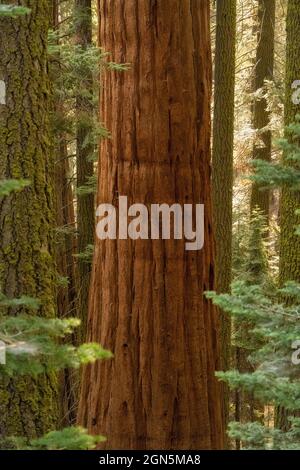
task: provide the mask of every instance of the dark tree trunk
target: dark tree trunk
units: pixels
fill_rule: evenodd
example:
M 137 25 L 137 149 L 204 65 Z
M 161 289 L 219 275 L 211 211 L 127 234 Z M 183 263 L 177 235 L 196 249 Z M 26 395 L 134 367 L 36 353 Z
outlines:
M 284 187 L 281 194 L 280 209 L 280 280 L 281 285 L 288 281 L 292 281 L 300 282 L 300 237 L 296 234 L 295 227 L 300 225 L 300 215 L 295 213 L 300 207 L 300 191 L 291 191 L 288 187 Z M 300 29 L 300 3 L 296 0 L 288 0 L 287 21 L 286 66 L 285 86 L 286 88 L 285 97 L 285 126 L 294 122 L 297 115 L 300 115 L 300 104 L 296 102 L 293 96 L 295 89 L 291 86 L 300 76 L 300 43 L 299 39 Z M 284 409 L 279 409 L 276 415 L 276 425 L 280 428 L 285 430 L 290 428 L 289 412 Z M 284 155 L 285 164 L 293 164 L 286 160 Z
M 92 159 L 94 148 L 92 141 L 93 123 L 93 79 L 91 75 L 88 71 L 84 71 L 77 98 L 76 103 L 77 135 L 77 154 L 76 159 L 77 181 L 77 188 L 79 188 L 87 183 L 94 173 L 93 163 Z M 77 198 L 77 218 L 78 240 L 78 249 L 79 253 L 84 252 L 88 246 L 94 243 L 95 216 L 94 199 L 94 194 L 80 194 Z M 91 0 L 75 0 L 75 40 L 76 44 L 84 49 L 92 45 L 92 19 Z M 90 284 L 91 264 L 79 257 L 77 261 L 78 271 L 78 315 L 82 323 L 81 328 L 81 339 L 85 339 L 88 309 L 88 297 Z
M 216 244 L 216 289 L 218 293 L 230 292 L 232 262 L 232 223 L 233 157 L 234 115 L 235 69 L 236 10 L 236 0 L 218 0 L 217 4 L 216 37 L 214 91 L 213 151 L 212 156 L 212 173 L 213 215 Z M 222 312 L 221 325 L 221 370 L 226 370 L 230 369 L 231 347 L 231 321 L 228 315 Z M 224 383 L 224 404 L 225 422 L 228 423 L 229 407 L 229 393 L 227 387 Z
M 258 0 L 258 7 L 257 44 L 254 83 L 254 92 L 260 89 L 264 86 L 265 80 L 273 80 L 274 56 L 274 36 L 275 14 L 275 0 Z M 253 159 L 259 159 L 267 161 L 271 161 L 271 131 L 266 129 L 270 122 L 270 114 L 267 108 L 268 104 L 266 98 L 254 99 L 253 110 L 253 128 L 259 132 L 253 150 Z M 253 182 L 251 196 L 251 212 L 257 208 L 265 215 L 267 222 L 269 217 L 270 199 L 270 190 L 261 190 L 258 184 Z

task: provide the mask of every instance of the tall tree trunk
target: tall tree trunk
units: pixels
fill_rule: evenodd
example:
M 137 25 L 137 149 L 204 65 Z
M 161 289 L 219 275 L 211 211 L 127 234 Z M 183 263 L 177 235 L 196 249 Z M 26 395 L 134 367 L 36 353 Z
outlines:
M 90 340 L 99 341 L 114 352 L 114 359 L 106 364 L 98 363 L 85 369 L 82 382 L 79 421 L 93 433 L 103 432 L 109 439 L 104 447 L 112 449 L 203 449 L 222 448 L 223 433 L 219 387 L 214 375 L 218 360 L 218 331 L 216 313 L 213 306 L 203 297 L 203 292 L 214 287 L 214 254 L 211 221 L 210 180 L 210 121 L 211 61 L 209 31 L 209 3 L 196 0 L 130 0 L 119 2 L 100 0 L 100 43 L 107 50 L 112 51 L 114 60 L 131 64 L 131 69 L 126 73 L 108 72 L 103 79 L 102 116 L 112 135 L 112 140 L 103 141 L 99 161 L 101 169 L 98 190 L 98 202 L 118 204 L 118 195 L 128 196 L 128 205 L 137 202 L 149 205 L 153 203 L 205 203 L 205 246 L 201 251 L 185 251 L 184 240 L 97 240 L 93 267 L 88 328 Z
M 256 59 L 254 81 L 254 93 L 263 87 L 265 80 L 273 80 L 274 56 L 274 36 L 275 14 L 275 0 L 258 0 L 258 25 Z M 267 109 L 268 104 L 265 98 L 255 98 L 253 106 L 253 128 L 258 131 L 257 141 L 255 142 L 253 150 L 253 159 L 259 159 L 267 161 L 271 161 L 271 131 L 264 129 L 270 124 L 270 115 Z M 258 183 L 253 183 L 251 195 L 251 213 L 256 207 L 265 215 L 267 221 L 269 216 L 270 196 L 269 190 L 260 190 Z
M 257 43 L 254 74 L 253 81 L 253 91 L 256 92 L 264 87 L 265 80 L 273 80 L 274 58 L 274 36 L 275 14 L 275 0 L 258 0 L 257 15 Z M 271 162 L 271 131 L 265 128 L 270 124 L 270 114 L 268 110 L 268 104 L 265 98 L 255 97 L 253 104 L 253 127 L 257 133 L 256 139 L 253 148 L 252 158 Z M 240 396 L 238 402 L 240 409 L 239 414 L 242 422 L 256 421 L 260 420 L 263 415 L 264 408 L 263 404 L 254 398 L 253 393 L 239 391 Z M 257 183 L 252 183 L 250 207 L 252 217 L 257 209 L 265 218 L 266 225 L 269 221 L 270 201 L 270 190 L 262 190 Z M 237 367 L 240 372 L 253 372 L 253 366 L 248 362 L 249 350 L 241 348 L 236 357 L 238 358 Z M 259 273 L 256 273 L 256 281 L 259 282 Z M 245 343 L 247 343 L 247 332 L 245 332 Z M 266 237 L 268 233 L 266 230 Z
M 296 216 L 296 211 L 300 206 L 300 191 L 291 191 L 287 188 L 283 188 L 282 194 L 280 212 L 281 239 L 280 240 L 280 279 L 282 283 L 288 280 L 292 280 L 300 282 L 300 238 L 295 232 L 295 226 L 300 224 L 300 215 Z M 295 121 L 296 115 L 300 114 L 300 104 L 295 104 L 293 97 L 295 91 L 292 87 L 293 82 L 299 79 L 300 75 L 300 43 L 299 39 L 300 29 L 300 3 L 295 0 L 288 0 L 287 23 L 286 67 L 286 73 L 285 84 L 286 88 L 285 109 L 285 126 Z
M 54 127 L 55 155 L 54 169 L 55 185 L 55 208 L 57 232 L 56 239 L 56 257 L 57 271 L 59 276 L 66 279 L 67 283 L 63 282 L 59 285 L 57 293 L 57 313 L 60 318 L 65 318 L 68 316 L 76 317 L 76 291 L 74 254 L 76 253 L 75 232 L 75 218 L 69 159 L 68 155 L 67 136 L 65 129 L 61 124 L 65 122 L 67 118 L 67 112 L 63 101 L 60 94 L 56 94 L 54 89 L 53 109 L 54 115 L 53 123 L 59 122 L 60 126 Z M 70 369 L 64 369 L 60 374 L 60 390 L 61 416 L 60 423 L 62 426 L 73 425 L 76 421 L 76 413 L 78 402 L 78 386 L 75 385 L 78 381 L 78 373 Z M 50 71 L 52 83 L 55 89 L 57 75 L 60 79 L 63 73 L 63 67 L 61 67 L 60 56 L 58 51 L 58 55 L 50 66 Z M 59 19 L 60 13 L 59 0 L 52 0 L 52 26 L 58 37 L 60 26 Z M 69 341 L 75 340 L 74 335 Z M 59 44 L 59 38 L 56 43 Z
M 20 193 L 15 193 L 0 200 L 0 224 L 1 230 L 0 253 L 0 273 L 1 291 L 12 299 L 24 295 L 40 299 L 41 303 L 39 314 L 45 317 L 53 317 L 56 311 L 54 286 L 56 277 L 53 248 L 53 164 L 50 150 L 49 101 L 49 85 L 47 71 L 47 42 L 48 24 L 50 16 L 48 0 L 27 0 L 18 3 L 31 9 L 31 15 L 14 19 L 0 18 L 0 78 L 6 83 L 6 93 L 5 104 L 0 105 L 0 178 L 23 178 L 31 180 L 31 185 Z M 24 377 L 17 379 L 6 378 L 1 379 L 0 392 L 0 432 L 2 436 L 21 435 L 32 437 L 42 434 L 56 426 L 58 414 L 57 405 L 57 381 L 55 376 L 43 375 L 35 379 Z M 14 315 L 28 311 L 23 308 L 15 308 L 8 312 Z
M 93 80 L 91 75 L 87 71 L 82 79 L 76 105 L 77 131 L 77 155 L 76 159 L 77 179 L 77 189 L 87 183 L 94 173 L 93 162 L 91 159 L 94 148 L 91 140 L 93 128 Z M 94 243 L 95 212 L 94 205 L 94 194 L 80 194 L 77 198 L 77 217 L 78 239 L 78 249 L 79 253 L 84 252 L 88 246 Z M 77 45 L 86 48 L 92 45 L 92 19 L 91 0 L 75 0 L 75 40 Z M 88 297 L 90 282 L 91 268 L 91 264 L 79 257 L 77 262 L 78 264 L 78 315 L 82 322 L 81 329 L 81 337 L 85 339 L 88 310 Z
M 300 238 L 295 232 L 295 227 L 300 224 L 300 216 L 296 214 L 296 210 L 300 208 L 300 191 L 292 191 L 285 187 L 282 190 L 280 205 L 280 226 L 281 230 L 280 241 L 280 283 L 283 284 L 287 281 L 292 280 L 300 283 Z M 299 39 L 300 31 L 300 3 L 296 0 L 289 0 L 288 3 L 286 27 L 287 31 L 286 56 L 285 99 L 285 125 L 289 125 L 295 121 L 295 117 L 300 114 L 300 103 L 295 100 L 293 96 L 295 90 L 292 86 L 295 80 L 299 80 L 300 74 L 300 43 Z M 276 418 L 277 426 L 283 429 L 290 427 L 290 423 L 288 419 L 288 412 L 285 410 L 279 410 Z M 292 164 L 286 160 L 286 164 Z
M 63 282 L 59 285 L 57 295 L 57 313 L 60 318 L 72 317 L 76 317 L 76 301 L 75 270 L 74 255 L 76 251 L 76 246 L 74 236 L 75 221 L 73 199 L 73 193 L 70 181 L 70 172 L 67 147 L 64 135 L 60 135 L 56 146 L 57 154 L 57 159 L 55 163 L 55 183 L 56 205 L 56 222 L 58 230 L 56 248 L 57 271 Z M 76 422 L 76 414 L 78 403 L 78 372 L 68 368 L 60 372 L 61 415 L 60 423 L 64 426 L 71 425 Z M 77 336 L 75 332 L 67 341 L 71 343 L 77 343 Z
M 212 159 L 213 218 L 216 242 L 216 291 L 221 293 L 230 292 L 232 261 L 232 206 L 233 172 L 234 102 L 235 80 L 235 50 L 236 28 L 236 0 L 218 0 L 217 5 L 216 34 L 214 92 L 213 152 Z M 226 370 L 230 367 L 231 347 L 231 321 L 228 315 L 222 312 L 221 327 L 221 364 L 222 370 Z M 226 385 L 224 385 L 224 401 L 225 422 L 228 423 L 229 405 L 229 393 Z

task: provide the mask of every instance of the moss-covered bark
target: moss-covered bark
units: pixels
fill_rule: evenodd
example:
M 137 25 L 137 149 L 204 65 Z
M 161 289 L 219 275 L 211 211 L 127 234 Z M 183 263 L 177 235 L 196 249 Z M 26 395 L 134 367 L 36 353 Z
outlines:
M 280 226 L 281 230 L 280 243 L 280 283 L 283 284 L 289 280 L 300 282 L 300 238 L 295 232 L 295 227 L 300 224 L 300 216 L 296 214 L 296 210 L 300 208 L 300 191 L 292 191 L 287 187 L 283 187 L 280 204 Z M 298 0 L 289 0 L 288 4 L 286 26 L 287 33 L 286 54 L 285 99 L 285 126 L 295 121 L 295 116 L 300 114 L 300 104 L 297 104 L 293 97 L 295 90 L 292 85 L 300 76 L 300 43 L 299 39 L 300 35 L 300 4 Z M 291 425 L 288 418 L 289 414 L 287 410 L 279 409 L 276 415 L 276 425 L 282 429 L 286 429 Z M 291 164 L 290 160 L 285 162 Z
M 235 65 L 236 12 L 236 0 L 219 0 L 217 4 L 216 35 L 215 66 L 213 141 L 212 166 L 213 210 L 214 227 L 216 243 L 216 288 L 219 293 L 229 292 L 231 280 L 232 250 L 232 200 L 233 178 L 233 147 L 234 113 Z M 231 325 L 230 318 L 222 312 L 221 333 L 221 345 L 222 349 L 221 360 L 221 366 L 223 370 L 228 370 L 230 363 Z M 226 388 L 224 395 L 225 401 L 224 405 L 225 421 L 228 422 L 229 402 L 229 396 Z
M 14 19 L 0 18 L 0 77 L 6 84 L 6 103 L 0 106 L 0 178 L 24 178 L 30 180 L 31 185 L 23 191 L 0 200 L 0 276 L 1 290 L 8 296 L 12 298 L 24 295 L 35 297 L 42 302 L 38 313 L 45 317 L 52 317 L 55 313 L 55 269 L 53 251 L 53 177 L 48 115 L 49 109 L 49 87 L 47 69 L 47 35 L 49 16 L 48 12 L 49 0 L 26 0 L 18 3 L 31 9 L 31 15 Z M 22 434 L 26 436 L 36 436 L 54 427 L 57 421 L 56 388 L 56 376 L 42 376 L 38 378 L 5 379 L 1 380 L 0 397 L 0 435 Z M 22 308 L 12 310 L 8 313 L 17 314 L 26 311 Z
M 275 14 L 275 0 L 258 0 L 258 9 L 257 44 L 253 87 L 255 92 L 263 87 L 265 80 L 273 80 L 274 56 L 274 36 Z M 271 131 L 266 129 L 270 122 L 270 114 L 267 108 L 267 100 L 264 98 L 254 100 L 253 109 L 253 128 L 257 130 L 258 134 L 253 150 L 253 159 L 259 159 L 267 161 L 271 161 Z M 253 183 L 251 194 L 251 212 L 257 208 L 268 218 L 269 214 L 270 194 L 269 190 L 261 190 L 258 184 Z
M 280 249 L 280 279 L 282 283 L 288 280 L 294 280 L 300 282 L 300 237 L 295 234 L 295 226 L 300 224 L 300 216 L 296 215 L 295 211 L 300 208 L 300 191 L 291 191 L 285 187 L 282 192 L 280 211 L 280 224 L 281 228 Z M 297 0 L 289 0 L 288 4 L 287 19 L 287 35 L 286 58 L 286 73 L 285 84 L 286 88 L 285 109 L 285 124 L 287 125 L 294 122 L 296 114 L 300 114 L 300 104 L 295 104 L 293 98 L 293 94 L 296 90 L 291 87 L 294 81 L 300 79 L 300 2 Z
M 257 22 L 256 26 L 257 34 L 257 42 L 253 82 L 253 92 L 260 90 L 265 84 L 265 80 L 273 80 L 274 58 L 274 38 L 275 10 L 276 4 L 275 0 L 259 0 L 257 3 Z M 252 159 L 259 159 L 271 162 L 271 141 L 272 137 L 271 132 L 268 128 L 270 121 L 270 115 L 266 98 L 255 97 L 253 104 L 253 127 L 257 133 L 252 154 Z M 252 393 L 237 391 L 235 396 L 237 397 L 236 404 L 236 419 L 242 422 L 255 421 L 259 420 L 263 414 L 263 406 L 259 401 L 255 399 Z M 270 191 L 267 189 L 262 190 L 257 183 L 253 183 L 251 190 L 251 198 L 250 205 L 251 217 L 255 217 L 257 209 L 265 218 L 266 224 L 268 224 L 270 203 Z M 238 348 L 236 355 L 236 367 L 241 372 L 253 372 L 253 365 L 248 361 L 249 350 L 242 348 Z M 259 239 L 257 246 L 250 238 L 250 264 L 251 268 L 249 272 L 253 271 L 257 254 L 255 249 L 259 247 Z M 253 281 L 259 283 L 261 272 L 261 266 L 258 266 L 258 270 L 252 273 L 254 276 Z M 247 334 L 245 330 L 245 345 L 248 341 Z M 251 259 L 254 252 L 254 257 L 251 261 Z

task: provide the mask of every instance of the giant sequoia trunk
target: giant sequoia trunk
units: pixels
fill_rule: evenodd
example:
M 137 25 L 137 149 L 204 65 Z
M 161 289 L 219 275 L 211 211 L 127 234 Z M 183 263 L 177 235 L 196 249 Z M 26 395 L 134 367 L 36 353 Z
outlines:
M 47 72 L 47 41 L 48 23 L 50 16 L 48 0 L 26 0 L 18 3 L 31 9 L 31 15 L 14 19 L 0 18 L 0 79 L 6 83 L 6 94 L 4 103 L 0 105 L 0 178 L 24 178 L 30 180 L 30 186 L 20 193 L 15 193 L 0 200 L 0 225 L 1 229 L 0 252 L 0 275 L 1 291 L 11 299 L 24 295 L 38 298 L 41 302 L 39 314 L 45 317 L 52 317 L 56 311 L 54 284 L 56 276 L 54 265 L 53 246 L 53 176 L 50 149 L 49 120 L 49 86 Z M 57 421 L 56 388 L 56 378 L 51 376 L 42 376 L 34 379 L 25 377 L 18 379 L 2 378 L 0 386 L 0 432 L 2 436 L 13 435 L 23 435 L 32 437 L 41 434 L 54 427 Z M 8 313 L 15 314 L 27 312 L 23 307 L 11 309 Z
M 258 5 L 257 45 L 254 82 L 254 92 L 260 89 L 264 86 L 265 80 L 273 80 L 274 56 L 274 36 L 275 14 L 275 0 L 259 0 Z M 270 114 L 268 110 L 268 104 L 265 98 L 255 99 L 253 107 L 253 126 L 258 132 L 257 140 L 254 145 L 253 152 L 253 158 L 267 161 L 271 161 L 271 132 L 267 127 L 270 123 Z M 269 190 L 262 190 L 257 183 L 253 183 L 251 195 L 251 211 L 257 208 L 268 218 L 269 216 L 270 194 Z
M 128 0 L 124 1 L 100 0 L 100 45 L 112 52 L 114 61 L 131 63 L 131 69 L 124 73 L 107 73 L 103 79 L 102 118 L 112 133 L 112 139 L 102 143 L 99 165 L 101 169 L 98 190 L 98 201 L 118 205 L 118 195 L 128 195 L 128 204 L 137 203 L 205 203 L 205 243 L 202 251 L 185 251 L 184 240 L 97 240 L 93 267 L 88 326 L 88 339 L 100 342 L 115 353 L 112 361 L 87 367 L 83 375 L 79 422 L 95 433 L 103 432 L 108 438 L 106 449 L 210 449 L 223 447 L 220 391 L 214 375 L 218 360 L 218 330 L 215 310 L 202 293 L 214 287 L 214 262 L 211 217 L 209 152 L 210 134 L 211 62 L 209 32 L 209 1 L 187 0 Z

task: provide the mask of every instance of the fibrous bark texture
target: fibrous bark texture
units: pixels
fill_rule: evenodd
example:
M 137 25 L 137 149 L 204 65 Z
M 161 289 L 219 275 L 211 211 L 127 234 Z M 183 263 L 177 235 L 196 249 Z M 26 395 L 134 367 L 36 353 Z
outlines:
M 113 137 L 102 143 L 99 164 L 98 203 L 111 203 L 118 206 L 118 195 L 128 195 L 128 205 L 138 202 L 148 205 L 155 203 L 205 203 L 205 245 L 201 251 L 185 251 L 184 240 L 97 240 L 93 267 L 88 326 L 88 339 L 98 341 L 114 352 L 114 360 L 86 367 L 83 375 L 79 419 L 93 433 L 103 433 L 108 439 L 104 447 L 112 449 L 210 449 L 223 447 L 223 436 L 220 393 L 214 374 L 218 361 L 218 327 L 214 307 L 203 297 L 203 292 L 214 287 L 214 254 L 211 222 L 210 177 L 210 120 L 211 64 L 209 32 L 209 1 L 187 0 L 131 0 L 121 1 L 101 0 L 99 4 L 100 16 L 100 43 L 106 50 L 111 51 L 114 61 L 132 64 L 127 72 L 107 72 L 103 78 L 102 118 Z

